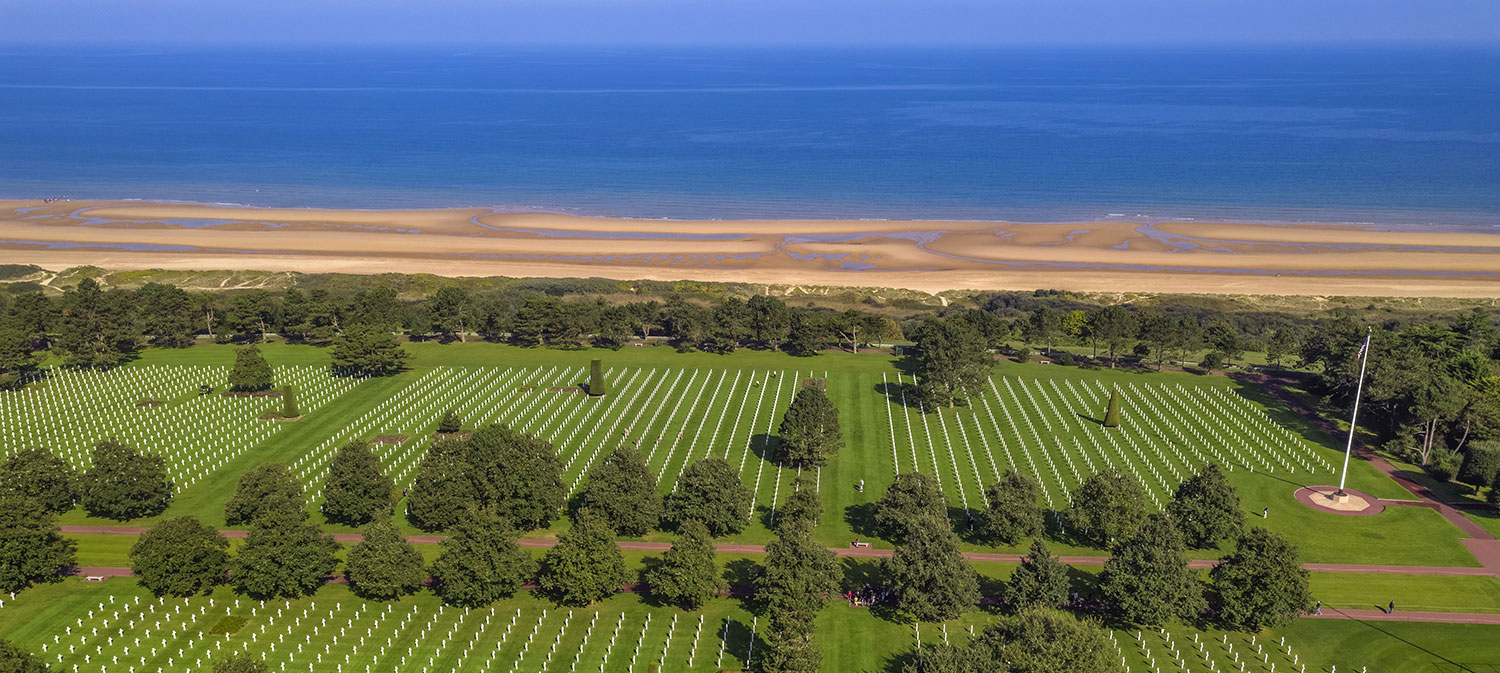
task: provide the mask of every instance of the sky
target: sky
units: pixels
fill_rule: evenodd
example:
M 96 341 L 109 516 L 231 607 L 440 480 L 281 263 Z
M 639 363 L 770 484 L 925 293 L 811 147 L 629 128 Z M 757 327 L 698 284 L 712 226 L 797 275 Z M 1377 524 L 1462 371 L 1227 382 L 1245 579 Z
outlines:
M 1036 45 L 1325 45 L 1359 43 L 1438 43 L 1460 45 L 1500 45 L 1500 0 L 0 0 L 0 47 L 35 44 L 186 45 L 604 45 L 993 46 Z

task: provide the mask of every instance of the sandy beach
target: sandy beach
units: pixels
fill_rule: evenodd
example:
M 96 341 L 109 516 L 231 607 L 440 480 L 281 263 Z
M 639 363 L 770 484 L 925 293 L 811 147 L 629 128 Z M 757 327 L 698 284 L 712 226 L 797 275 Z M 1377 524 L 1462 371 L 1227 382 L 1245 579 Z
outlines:
M 799 285 L 899 287 L 924 291 L 1052 288 L 1085 291 L 1388 296 L 1500 297 L 1500 235 L 1320 225 L 1121 221 L 1033 224 L 953 221 L 799 220 L 675 221 L 576 217 L 541 213 L 498 213 L 485 209 L 387 211 L 249 208 L 167 203 L 0 201 L 0 263 L 28 263 L 54 269 L 87 264 L 114 269 L 254 269 L 275 271 L 481 275 L 723 281 Z

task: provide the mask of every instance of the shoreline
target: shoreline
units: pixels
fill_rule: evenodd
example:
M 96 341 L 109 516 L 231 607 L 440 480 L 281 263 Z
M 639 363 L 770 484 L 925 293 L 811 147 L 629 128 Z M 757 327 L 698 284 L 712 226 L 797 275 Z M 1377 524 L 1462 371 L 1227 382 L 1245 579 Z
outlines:
M 896 287 L 923 291 L 1033 289 L 1251 294 L 1500 297 L 1500 233 L 1390 229 L 1376 225 L 1282 224 L 1165 220 L 1020 223 L 964 220 L 847 220 L 825 219 L 685 220 L 594 217 L 475 208 L 384 210 L 270 208 L 145 201 L 80 201 L 0 200 L 0 261 L 52 267 L 90 265 L 113 269 L 212 269 L 368 273 L 396 272 L 464 276 L 486 275 L 757 282 L 784 285 Z

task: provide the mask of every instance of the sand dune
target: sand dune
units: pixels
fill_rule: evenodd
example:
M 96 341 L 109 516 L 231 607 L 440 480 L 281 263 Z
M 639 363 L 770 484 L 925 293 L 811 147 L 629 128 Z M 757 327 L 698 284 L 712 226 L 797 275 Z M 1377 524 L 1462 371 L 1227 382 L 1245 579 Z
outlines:
M 944 221 L 784 220 L 678 221 L 576 217 L 541 213 L 497 213 L 482 209 L 386 211 L 252 208 L 130 202 L 0 202 L 0 261 L 56 267 L 89 264 L 111 268 L 244 269 L 352 272 L 427 272 L 440 274 L 714 280 L 764 283 L 903 287 L 920 290 L 1049 288 L 1108 291 L 1500 297 L 1500 234 L 1392 231 L 1358 227 L 1127 221 L 1034 224 Z

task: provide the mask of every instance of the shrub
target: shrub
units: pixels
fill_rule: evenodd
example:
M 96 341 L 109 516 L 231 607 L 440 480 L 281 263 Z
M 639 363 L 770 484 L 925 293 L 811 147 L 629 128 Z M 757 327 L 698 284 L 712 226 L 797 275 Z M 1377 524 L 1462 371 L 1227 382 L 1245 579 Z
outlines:
M 1496 474 L 1500 472 L 1500 441 L 1491 440 L 1470 443 L 1464 453 L 1464 458 L 1460 474 L 1460 480 L 1476 487 L 1482 487 L 1492 482 Z
M 438 424 L 438 432 L 448 434 L 459 432 L 462 428 L 462 422 L 456 410 L 448 409 L 441 417 Z
M 1199 364 L 1201 369 L 1210 370 L 1222 369 L 1226 363 L 1224 354 L 1217 351 L 1211 351 L 1202 358 Z
M 1460 464 L 1460 457 L 1446 450 L 1437 450 L 1431 454 L 1428 464 L 1424 466 L 1424 470 L 1431 476 L 1441 482 L 1447 482 L 1453 479 L 1458 472 Z

